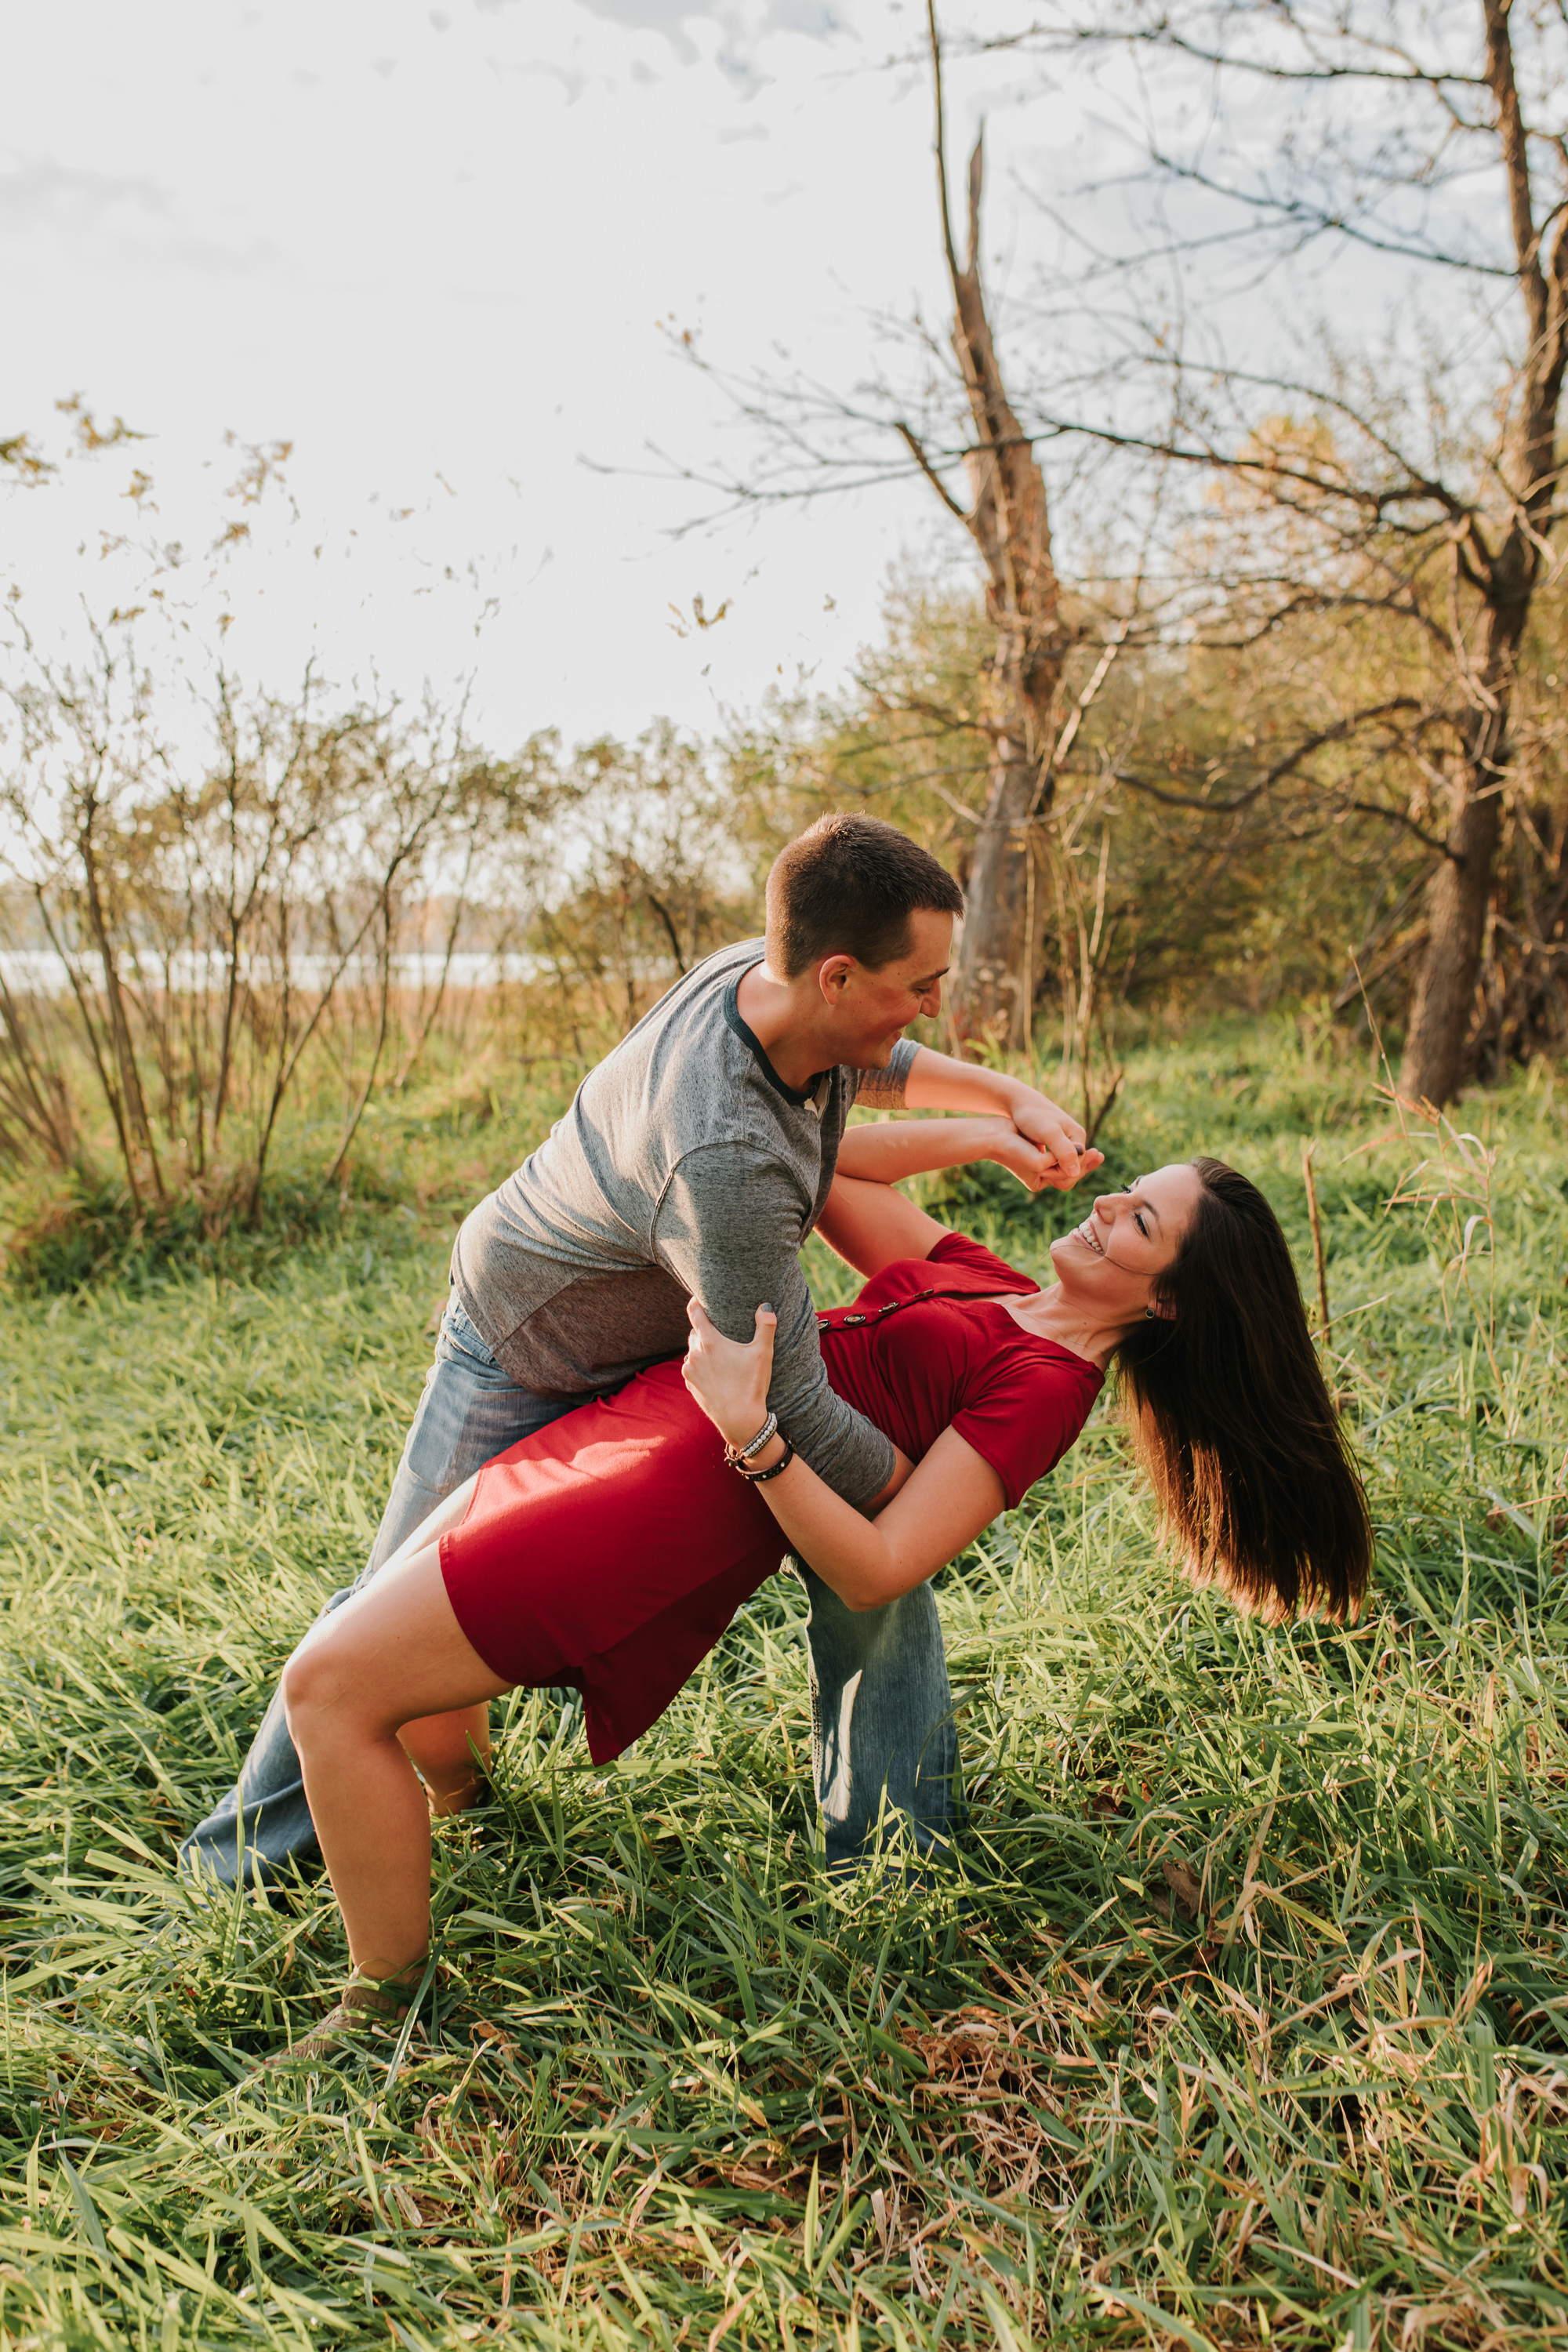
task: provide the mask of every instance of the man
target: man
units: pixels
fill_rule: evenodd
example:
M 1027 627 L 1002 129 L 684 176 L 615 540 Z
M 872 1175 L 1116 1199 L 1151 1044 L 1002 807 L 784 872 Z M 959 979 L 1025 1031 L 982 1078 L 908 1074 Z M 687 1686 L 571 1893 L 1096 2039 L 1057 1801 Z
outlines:
M 584 1081 L 565 1118 L 518 1171 L 477 1207 L 458 1233 L 438 1345 L 363 1581 L 481 1464 L 588 1398 L 613 1391 L 647 1364 L 684 1351 L 689 1296 L 729 1337 L 750 1339 L 756 1305 L 769 1300 L 779 1316 L 770 1407 L 815 1470 L 850 1503 L 874 1509 L 890 1485 L 892 1444 L 828 1387 L 798 1253 L 823 1209 L 852 1103 L 1005 1114 L 1039 1152 L 1039 1180 L 1067 1188 L 1079 1176 L 1083 1129 L 1031 1087 L 913 1045 L 902 1030 L 938 1011 L 962 893 L 937 861 L 880 819 L 829 814 L 781 853 L 767 880 L 765 940 L 722 950 L 684 978 Z M 806 1569 L 815 1768 L 830 1865 L 848 1866 L 868 1846 L 884 1805 L 921 1852 L 942 1844 L 952 1827 L 956 1740 L 935 1599 L 924 1586 L 879 1612 L 851 1612 Z M 274 1696 L 237 1786 L 181 1847 L 185 1866 L 264 1884 L 292 1862 L 314 1860 L 317 1843 L 279 1697 Z M 473 1771 L 463 1719 L 453 1718 L 447 1771 L 420 1755 L 438 1810 L 453 1810 L 472 1793 Z

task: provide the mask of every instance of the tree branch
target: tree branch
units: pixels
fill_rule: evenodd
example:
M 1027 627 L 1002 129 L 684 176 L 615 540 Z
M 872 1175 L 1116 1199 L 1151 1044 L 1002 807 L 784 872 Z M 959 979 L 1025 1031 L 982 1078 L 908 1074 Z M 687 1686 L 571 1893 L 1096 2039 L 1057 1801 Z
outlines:
M 901 419 L 895 421 L 894 429 L 905 442 L 921 472 L 952 514 L 968 528 L 974 518 L 949 492 L 909 425 Z

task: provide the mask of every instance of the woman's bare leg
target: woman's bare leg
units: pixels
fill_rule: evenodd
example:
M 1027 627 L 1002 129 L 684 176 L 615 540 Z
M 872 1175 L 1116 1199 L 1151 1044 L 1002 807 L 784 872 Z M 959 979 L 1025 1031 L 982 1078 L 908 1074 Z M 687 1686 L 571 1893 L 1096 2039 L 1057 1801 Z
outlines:
M 456 1813 L 473 1802 L 482 1789 L 481 1769 L 490 1753 L 489 1708 L 483 1706 L 415 1719 L 400 1727 L 400 1743 L 426 1783 L 433 1812 L 438 1815 Z M 477 1473 L 457 1488 L 417 1527 L 378 1571 L 378 1578 L 435 1544 L 442 1534 L 461 1524 L 477 1483 Z
M 432 1812 L 439 1817 L 458 1813 L 478 1801 L 485 1787 L 484 1772 L 491 1752 L 489 1705 L 423 1717 L 401 1727 L 398 1741 L 425 1782 Z
M 353 1601 L 316 1623 L 284 1669 L 283 1689 L 290 1732 L 301 1760 L 307 1797 L 356 1967 L 374 1979 L 392 1977 L 424 1957 L 429 1939 L 430 1808 L 397 1735 L 429 1717 L 466 1717 L 510 1687 L 487 1666 L 463 1634 L 449 1603 L 427 1523 L 420 1549 L 404 1548 Z

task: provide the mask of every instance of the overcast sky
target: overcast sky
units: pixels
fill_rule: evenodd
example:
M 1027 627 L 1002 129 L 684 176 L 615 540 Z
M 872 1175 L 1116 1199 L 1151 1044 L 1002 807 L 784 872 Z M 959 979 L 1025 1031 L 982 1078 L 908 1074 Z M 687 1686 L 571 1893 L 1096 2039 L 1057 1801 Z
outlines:
M 824 378 L 851 383 L 868 363 L 872 310 L 941 299 L 924 83 L 883 64 L 919 34 L 918 16 L 880 0 L 447 0 L 442 8 L 384 0 L 237 6 L 228 0 L 82 1 L 13 16 L 0 116 L 0 240 L 9 314 L 0 431 L 60 441 L 55 401 L 80 391 L 100 421 L 118 413 L 150 439 L 8 503 L 6 561 L 42 630 L 84 590 L 105 612 L 134 593 L 130 558 L 97 561 L 103 530 L 179 541 L 198 573 L 241 460 L 224 440 L 293 442 L 285 487 L 255 509 L 201 624 L 209 646 L 218 608 L 234 614 L 224 652 L 242 672 L 288 677 L 313 644 L 340 680 L 378 669 L 404 688 L 470 676 L 480 730 L 502 746 L 541 725 L 632 732 L 661 712 L 699 726 L 805 670 L 828 683 L 874 632 L 889 560 L 941 540 L 928 496 L 909 488 L 678 544 L 667 533 L 701 505 L 695 493 L 584 465 L 656 468 L 649 444 L 700 464 L 721 440 L 712 396 L 671 355 L 658 321 L 701 329 L 711 351 L 742 365 L 783 342 Z M 678 635 L 670 611 L 700 595 L 721 625 Z M 994 87 L 958 96 L 959 135 Z M 995 243 L 1007 247 L 1010 194 L 998 184 Z M 121 497 L 135 466 L 153 481 L 140 506 Z
M 6 501 L 6 565 L 43 636 L 83 593 L 101 614 L 134 597 L 145 542 L 180 543 L 198 668 L 218 645 L 242 676 L 286 681 L 311 650 L 344 687 L 376 669 L 403 691 L 471 678 L 476 729 L 499 749 L 549 723 L 573 737 L 637 730 L 658 713 L 700 727 L 804 674 L 831 685 L 876 626 L 889 562 L 955 545 L 919 485 L 676 542 L 700 494 L 658 480 L 650 444 L 700 465 L 724 439 L 713 398 L 658 328 L 700 329 L 711 353 L 742 367 L 783 344 L 822 382 L 850 385 L 870 364 L 876 310 L 943 311 L 924 77 L 886 63 L 918 40 L 922 11 L 881 0 L 279 0 L 257 8 L 221 0 L 84 1 L 12 14 L 0 115 L 0 231 L 8 324 L 0 429 L 61 445 L 56 401 L 73 393 L 150 436 Z M 1017 68 L 955 72 L 952 147 L 961 152 L 984 111 L 991 149 L 987 265 L 1000 299 L 1042 232 L 1017 186 L 1047 148 L 1058 181 L 1091 154 L 1098 136 L 1089 91 L 1026 105 Z M 293 443 L 282 479 L 255 509 L 223 502 L 244 464 L 237 444 Z M 727 617 L 709 631 L 674 624 L 697 595 Z M 209 561 L 226 518 L 248 522 L 251 535 Z M 979 21 L 1013 18 L 977 0 Z

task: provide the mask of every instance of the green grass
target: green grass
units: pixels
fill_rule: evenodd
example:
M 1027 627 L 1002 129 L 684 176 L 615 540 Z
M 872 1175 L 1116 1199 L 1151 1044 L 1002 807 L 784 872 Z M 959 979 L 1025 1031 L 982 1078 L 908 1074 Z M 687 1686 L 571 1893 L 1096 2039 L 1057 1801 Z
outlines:
M 830 1890 L 818 1874 L 798 1588 L 769 1587 L 667 1718 L 616 1768 L 590 1768 L 575 1715 L 534 1694 L 509 1708 L 495 1804 L 439 1839 L 440 2005 L 402 2058 L 273 2080 L 252 2064 L 317 2012 L 343 1964 L 334 1907 L 314 1891 L 281 1909 L 192 1895 L 171 1872 L 172 1843 L 232 1772 L 287 1650 L 322 1595 L 358 1569 L 423 1372 L 458 1177 L 474 1192 L 532 1139 L 518 1119 L 403 1139 L 411 1215 L 387 1206 L 247 1279 L 170 1276 L 0 1307 L 0 1591 L 8 1618 L 0 1701 L 0 1899 L 4 1904 L 0 2342 L 6 2346 L 1547 2346 L 1567 2333 L 1568 1591 L 1563 1548 L 1563 1121 L 1544 1073 L 1466 1111 L 1500 1151 L 1469 1286 L 1450 1270 L 1454 1212 L 1380 1208 L 1409 1152 L 1343 1157 L 1386 1124 L 1365 1075 L 1275 1031 L 1220 1034 L 1140 1061 L 1111 1138 L 1117 1165 L 1205 1148 L 1235 1159 L 1271 1192 L 1310 1273 L 1300 1145 L 1316 1133 L 1340 1385 L 1361 1436 L 1381 1546 L 1373 1608 L 1351 1633 L 1250 1626 L 1173 1572 L 1113 1426 L 1098 1422 L 1047 1486 L 992 1530 L 941 1587 L 974 1816 L 968 1893 L 910 1894 L 890 1875 Z M 973 1178 L 952 1210 L 1038 1266 L 1053 1213 Z M 824 1297 L 844 1296 L 843 1269 L 816 1257 Z

